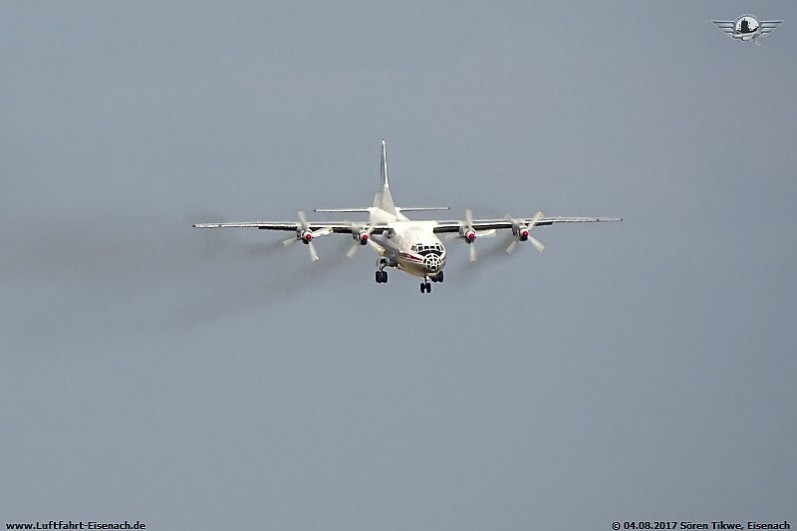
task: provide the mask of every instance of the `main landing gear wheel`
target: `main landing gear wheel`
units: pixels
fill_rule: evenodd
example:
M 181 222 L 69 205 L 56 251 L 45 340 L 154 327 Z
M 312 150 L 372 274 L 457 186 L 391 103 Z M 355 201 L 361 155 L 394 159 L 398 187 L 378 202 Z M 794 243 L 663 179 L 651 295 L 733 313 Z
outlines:
M 420 283 L 420 292 L 423 293 L 431 293 L 431 289 L 432 289 L 431 283 L 427 282 Z
M 376 271 L 375 274 L 375 279 L 377 283 L 387 283 L 388 281 L 388 276 L 387 272 L 383 271 Z

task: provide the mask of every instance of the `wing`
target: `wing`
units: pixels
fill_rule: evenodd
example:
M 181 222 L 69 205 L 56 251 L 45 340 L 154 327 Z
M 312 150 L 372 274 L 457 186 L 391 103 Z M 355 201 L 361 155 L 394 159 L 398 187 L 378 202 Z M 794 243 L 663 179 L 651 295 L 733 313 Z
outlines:
M 283 222 L 261 221 L 255 221 L 251 222 L 231 222 L 209 223 L 197 223 L 192 226 L 196 228 L 256 228 L 262 230 L 291 231 L 299 231 L 302 227 L 300 222 Z M 354 227 L 363 227 L 367 225 L 363 223 L 333 222 L 308 222 L 308 229 L 313 232 L 322 230 L 326 230 L 336 233 L 352 234 Z M 385 224 L 376 224 L 370 232 L 380 234 L 389 230 L 389 227 Z
M 761 29 L 760 31 L 762 36 L 767 36 L 773 32 L 783 21 L 779 20 L 780 21 L 761 21 L 760 24 Z
M 500 219 L 473 219 L 471 226 L 474 230 L 511 229 L 515 226 L 520 225 L 527 225 L 531 223 L 533 219 L 532 217 L 524 218 L 507 218 Z M 607 222 L 620 222 L 623 218 L 607 217 L 550 217 L 544 216 L 538 218 L 534 224 L 535 227 L 552 225 L 558 223 L 584 223 Z M 435 233 L 441 233 L 458 232 L 461 228 L 466 226 L 466 220 L 447 220 L 443 221 L 438 221 L 436 225 L 433 229 Z
M 711 22 L 717 26 L 722 32 L 730 36 L 735 36 L 735 31 L 734 27 L 735 23 L 734 21 L 722 21 L 712 20 Z

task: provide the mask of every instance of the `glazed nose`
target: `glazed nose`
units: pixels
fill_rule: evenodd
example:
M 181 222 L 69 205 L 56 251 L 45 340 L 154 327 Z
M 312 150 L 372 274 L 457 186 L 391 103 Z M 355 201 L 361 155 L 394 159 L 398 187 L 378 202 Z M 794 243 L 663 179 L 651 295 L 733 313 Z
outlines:
M 440 259 L 438 255 L 430 254 L 424 259 L 424 263 L 427 269 L 431 272 L 435 272 L 439 269 L 440 265 Z

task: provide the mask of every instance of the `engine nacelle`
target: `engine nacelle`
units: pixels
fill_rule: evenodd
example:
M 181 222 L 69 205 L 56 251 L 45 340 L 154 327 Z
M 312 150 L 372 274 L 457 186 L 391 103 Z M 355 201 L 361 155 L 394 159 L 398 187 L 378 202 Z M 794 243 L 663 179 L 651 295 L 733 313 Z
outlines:
M 361 245 L 366 245 L 370 237 L 369 233 L 366 231 L 353 231 L 352 234 L 353 239 L 357 240 Z
M 463 239 L 468 243 L 472 243 L 476 238 L 476 233 L 474 229 L 470 228 L 467 228 L 463 230 L 462 229 L 461 234 Z
M 513 234 L 518 240 L 523 241 L 527 241 L 530 234 L 530 230 L 528 226 L 524 225 L 513 225 L 512 230 Z

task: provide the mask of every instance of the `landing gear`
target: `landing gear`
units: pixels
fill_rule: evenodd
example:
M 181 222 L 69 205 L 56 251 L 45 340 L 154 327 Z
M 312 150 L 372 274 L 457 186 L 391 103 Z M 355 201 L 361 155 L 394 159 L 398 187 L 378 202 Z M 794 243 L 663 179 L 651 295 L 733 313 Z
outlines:
M 432 286 L 429 282 L 429 279 L 435 280 L 435 277 L 431 277 L 427 275 L 423 278 L 423 282 L 421 282 L 421 293 L 431 293 L 432 291 Z M 435 282 L 437 282 L 436 279 Z
M 432 282 L 438 282 L 442 283 L 444 280 L 444 273 L 445 272 L 441 271 L 440 272 L 433 276 L 429 277 L 430 278 Z
M 377 261 L 376 265 L 378 270 L 375 273 L 375 281 L 378 283 L 388 283 L 388 273 L 383 269 L 389 265 L 388 261 L 384 257 L 380 257 Z

